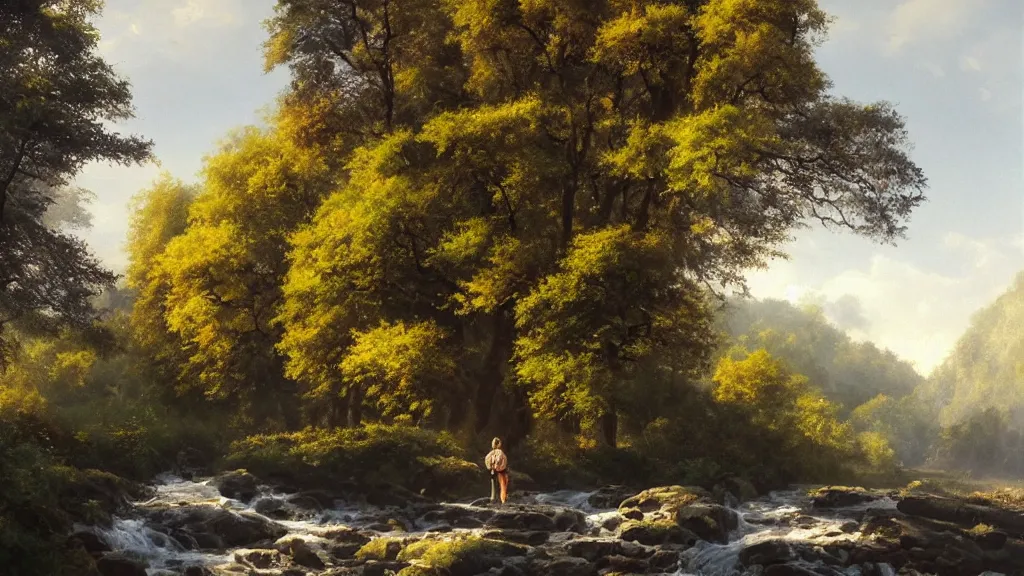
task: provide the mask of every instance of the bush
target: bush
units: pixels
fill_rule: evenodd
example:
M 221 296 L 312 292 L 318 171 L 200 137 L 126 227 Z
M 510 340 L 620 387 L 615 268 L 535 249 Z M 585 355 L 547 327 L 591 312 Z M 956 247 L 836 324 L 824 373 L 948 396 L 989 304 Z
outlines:
M 91 568 L 92 560 L 77 550 L 69 550 L 65 543 L 73 522 L 96 523 L 109 522 L 111 513 L 119 508 L 128 498 L 142 496 L 140 487 L 111 474 L 94 470 L 81 470 L 63 463 L 55 441 L 66 441 L 66 435 L 53 423 L 42 402 L 30 395 L 19 396 L 6 389 L 0 396 L 0 476 L 3 480 L 3 488 L 0 492 L 0 564 L 7 573 L 23 576 L 51 576 L 61 574 L 87 574 Z
M 412 490 L 434 490 L 436 495 L 455 496 L 478 491 L 485 477 L 482 468 L 465 460 L 465 454 L 451 435 L 409 426 L 372 424 L 357 428 L 333 430 L 308 428 L 300 432 L 251 436 L 232 444 L 226 463 L 229 468 L 244 468 L 264 479 L 300 487 L 333 487 L 345 479 L 362 487 L 372 487 L 382 484 L 393 484 Z
M 139 481 L 147 481 L 158 474 L 175 468 L 178 453 L 185 449 L 199 450 L 212 462 L 227 449 L 223 431 L 213 425 L 218 419 L 176 415 L 173 411 L 138 402 L 95 401 L 90 403 L 62 409 L 57 414 L 63 428 L 76 431 L 74 435 L 75 445 L 68 452 L 69 463 L 82 468 L 100 468 Z

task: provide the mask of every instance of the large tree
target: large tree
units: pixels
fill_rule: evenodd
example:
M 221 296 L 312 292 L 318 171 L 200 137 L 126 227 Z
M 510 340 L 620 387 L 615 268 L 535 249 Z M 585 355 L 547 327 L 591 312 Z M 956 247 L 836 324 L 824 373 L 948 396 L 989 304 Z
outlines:
M 267 61 L 292 67 L 296 94 L 336 95 L 334 110 L 352 134 L 348 182 L 321 207 L 310 227 L 296 235 L 281 315 L 289 374 L 313 387 L 351 398 L 367 390 L 342 367 L 369 333 L 407 338 L 407 330 L 380 332 L 381 322 L 428 334 L 443 363 L 458 366 L 449 380 L 453 386 L 470 385 L 472 403 L 452 408 L 451 418 L 471 411 L 477 432 L 491 427 L 513 434 L 525 411 L 562 422 L 571 429 L 596 427 L 612 445 L 625 397 L 635 395 L 652 373 L 676 382 L 704 367 L 714 343 L 706 292 L 742 282 L 743 270 L 764 265 L 795 228 L 811 220 L 889 242 L 901 236 L 911 210 L 922 201 L 925 178 L 908 156 L 903 120 L 887 103 L 861 104 L 829 95 L 829 82 L 812 57 L 828 21 L 813 0 L 692 0 L 660 1 L 468 0 L 399 2 L 394 0 L 279 0 Z M 418 392 L 428 396 L 444 391 L 429 387 Z
M 6 356 L 4 328 L 16 320 L 31 328 L 51 330 L 63 325 L 87 325 L 92 321 L 91 298 L 115 278 L 89 253 L 83 242 L 57 225 L 62 218 L 47 210 L 67 193 L 62 191 L 88 161 L 106 161 L 127 164 L 144 161 L 149 155 L 150 143 L 134 136 L 125 136 L 111 131 L 109 123 L 132 117 L 130 88 L 97 53 L 98 33 L 88 20 L 99 12 L 100 3 L 94 0 L 21 0 L 0 3 L 0 365 Z

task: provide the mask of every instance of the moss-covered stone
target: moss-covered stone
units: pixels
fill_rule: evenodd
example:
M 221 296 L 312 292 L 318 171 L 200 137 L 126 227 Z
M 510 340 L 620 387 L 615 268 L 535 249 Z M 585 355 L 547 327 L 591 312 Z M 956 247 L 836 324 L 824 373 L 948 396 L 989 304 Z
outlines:
M 646 513 L 658 510 L 673 514 L 681 508 L 699 502 L 712 502 L 713 498 L 711 493 L 700 487 L 667 486 L 648 489 L 621 502 L 619 509 L 623 511 L 634 508 Z
M 628 542 L 636 542 L 644 545 L 655 546 L 669 543 L 684 545 L 693 545 L 698 539 L 695 534 L 681 527 L 671 519 L 628 521 L 621 526 L 619 532 L 619 538 Z
M 456 540 L 423 540 L 407 546 L 399 555 L 399 560 L 416 563 L 399 572 L 399 576 L 423 576 L 437 574 L 445 574 L 451 576 L 471 576 L 482 573 L 501 565 L 504 558 L 525 555 L 527 548 L 502 541 L 479 538 L 468 538 Z
M 852 506 L 879 499 L 879 495 L 871 493 L 861 487 L 833 486 L 825 486 L 809 492 L 812 500 L 812 505 L 816 508 L 838 508 Z
M 396 560 L 403 548 L 403 544 L 402 540 L 394 538 L 377 538 L 363 545 L 355 554 L 356 559 L 365 561 L 368 560 L 389 561 Z

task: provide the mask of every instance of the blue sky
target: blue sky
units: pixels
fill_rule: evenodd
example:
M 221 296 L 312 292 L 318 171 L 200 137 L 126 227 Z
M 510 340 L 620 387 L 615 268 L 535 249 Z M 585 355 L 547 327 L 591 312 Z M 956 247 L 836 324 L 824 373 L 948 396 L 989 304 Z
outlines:
M 748 276 L 754 296 L 821 302 L 831 319 L 859 339 L 869 339 L 912 361 L 925 374 L 943 359 L 968 324 L 972 313 L 1004 291 L 1024 264 L 1024 32 L 1024 5 L 1018 0 L 819 0 L 821 6 L 836 18 L 828 40 L 819 50 L 819 63 L 834 81 L 836 93 L 862 101 L 889 100 L 906 117 L 916 160 L 931 181 L 927 201 L 909 222 L 908 238 L 892 248 L 844 233 L 813 228 L 798 233 L 787 249 L 792 257 Z M 263 74 L 261 48 L 265 35 L 260 23 L 272 14 L 273 0 L 110 0 L 99 22 L 103 53 L 133 84 L 138 118 L 122 128 L 152 138 L 161 166 L 127 168 L 97 164 L 88 166 L 77 182 L 95 193 L 93 228 L 83 234 L 98 255 L 113 269 L 123 270 L 128 198 L 151 182 L 162 168 L 185 180 L 195 180 L 203 159 L 231 129 L 255 122 L 288 82 L 286 71 Z

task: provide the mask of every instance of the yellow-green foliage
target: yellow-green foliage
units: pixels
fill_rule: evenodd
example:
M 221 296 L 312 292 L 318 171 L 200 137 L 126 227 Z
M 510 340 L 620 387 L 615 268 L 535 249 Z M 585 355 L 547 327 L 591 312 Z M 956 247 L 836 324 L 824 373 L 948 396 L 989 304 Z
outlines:
M 896 464 L 894 451 L 891 447 L 888 440 L 884 435 L 877 432 L 863 432 L 857 436 L 857 443 L 861 454 L 866 463 L 874 470 L 882 472 L 890 471 L 894 470 Z
M 754 426 L 776 442 L 774 450 L 780 458 L 791 460 L 791 465 L 802 474 L 835 474 L 846 457 L 855 453 L 855 440 L 851 427 L 838 419 L 837 408 L 811 387 L 806 377 L 792 373 L 782 362 L 771 357 L 763 348 L 750 353 L 740 350 L 733 353 L 742 360 L 726 356 L 720 360 L 714 375 L 713 397 L 717 401 L 746 415 Z
M 353 478 L 367 487 L 381 482 L 388 482 L 411 489 L 431 488 L 438 494 L 454 493 L 459 494 L 475 485 L 477 489 L 484 477 L 481 468 L 465 461 L 465 454 L 450 435 L 409 426 L 368 425 L 364 427 L 331 431 L 311 428 L 296 433 L 252 436 L 233 444 L 227 459 L 228 466 L 243 468 L 262 478 L 287 479 L 294 483 L 305 485 L 330 486 L 340 478 Z M 449 484 L 436 485 L 438 479 L 445 479 Z
M 973 535 L 981 535 L 989 533 L 995 529 L 992 526 L 984 524 L 977 524 L 968 531 L 970 533 Z
M 355 557 L 360 560 L 376 560 L 380 561 L 391 560 L 395 560 L 402 549 L 402 539 L 382 537 L 376 538 L 365 544 L 356 552 Z
M 459 391 L 449 386 L 456 366 L 444 343 L 445 334 L 434 322 L 428 321 L 408 326 L 401 322 L 390 325 L 385 324 L 371 330 L 354 334 L 354 343 L 339 367 L 347 387 L 359 390 L 355 398 L 365 398 L 374 404 L 380 415 L 389 418 L 405 414 L 420 418 L 430 416 L 437 401 L 450 400 Z

